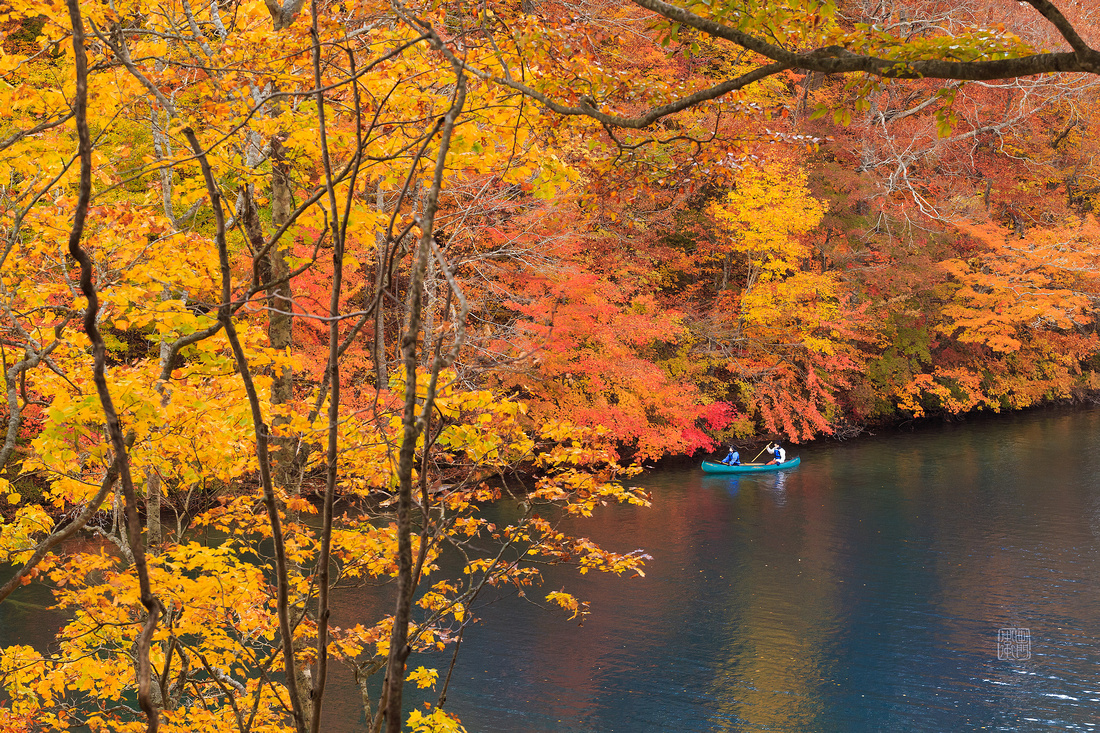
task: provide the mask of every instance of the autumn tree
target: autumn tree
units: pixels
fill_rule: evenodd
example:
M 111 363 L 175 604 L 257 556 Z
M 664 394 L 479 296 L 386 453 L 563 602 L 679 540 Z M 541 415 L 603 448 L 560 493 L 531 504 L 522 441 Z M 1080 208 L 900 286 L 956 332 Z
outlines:
M 553 194 L 566 166 L 538 166 L 523 105 L 500 102 L 491 87 L 444 58 L 420 19 L 399 5 L 245 3 L 194 9 L 186 2 L 143 12 L 139 6 L 82 8 L 73 0 L 64 18 L 36 5 L 18 8 L 17 17 L 46 17 L 38 52 L 4 56 L 7 91 L 28 101 L 6 107 L 5 334 L 22 358 L 8 369 L 9 459 L 31 402 L 46 406 L 45 423 L 2 487 L 15 512 L 0 532 L 6 559 L 22 566 L 0 594 L 48 577 L 73 619 L 61 632 L 62 652 L 52 656 L 18 645 L 0 655 L 11 727 L 192 728 L 319 730 L 330 660 L 346 660 L 364 683 L 381 674 L 382 694 L 366 712 L 374 729 L 400 730 L 409 654 L 459 639 L 477 595 L 492 585 L 530 585 L 539 577 L 533 563 L 571 561 L 585 569 L 635 573 L 644 559 L 639 552 L 618 555 L 563 534 L 536 507 L 549 504 L 584 516 L 608 500 L 646 502 L 623 485 L 612 445 L 599 430 L 525 417 L 525 406 L 489 392 L 459 388 L 452 364 L 464 348 L 469 304 L 438 222 L 460 215 L 446 191 L 489 173 L 507 186 L 538 181 L 542 195 Z M 345 630 L 330 624 L 332 589 L 368 576 L 394 579 L 395 612 Z M 522 489 L 531 509 L 510 526 L 488 524 L 477 508 L 513 489 L 506 477 L 521 466 L 538 471 L 539 483 Z M 367 387 L 345 377 L 344 362 L 383 355 L 381 339 L 399 348 Z M 465 552 L 470 564 L 462 579 L 427 580 L 443 545 Z M 304 319 L 320 323 L 321 358 L 311 362 L 289 346 Z M 89 525 L 111 550 L 65 552 L 59 543 Z M 298 494 L 294 474 L 318 479 L 319 527 L 302 521 L 316 506 Z M 57 524 L 19 493 L 32 486 L 71 523 Z M 225 539 L 219 545 L 197 545 L 184 534 L 187 527 L 215 526 Z M 158 527 L 160 496 L 177 510 L 176 531 L 165 537 Z M 362 503 L 363 517 L 338 519 L 333 508 L 337 494 Z M 300 304 L 294 285 L 313 287 L 319 309 Z M 548 600 L 580 614 L 581 602 L 559 591 Z M 430 684 L 435 675 L 420 669 L 411 679 Z
M 417 651 L 460 641 L 480 595 L 493 586 L 529 587 L 541 562 L 573 562 L 585 569 L 638 573 L 643 554 L 608 552 L 557 530 L 548 507 L 586 516 L 604 501 L 646 502 L 617 458 L 705 450 L 718 438 L 773 434 L 800 440 L 835 430 L 848 416 L 1019 407 L 1093 385 L 1094 311 L 1091 128 L 1059 116 L 1089 117 L 1092 93 L 1028 79 L 1008 88 L 965 84 L 1049 73 L 1098 73 L 1100 57 L 1086 42 L 1087 20 L 1038 0 L 1006 10 L 929 6 L 950 22 L 874 15 L 835 2 L 567 4 L 258 3 L 77 6 L 62 14 L 41 2 L 11 6 L 6 20 L 25 34 L 3 46 L 0 154 L 0 332 L 7 401 L 0 549 L 19 568 L 0 597 L 29 582 L 49 582 L 70 616 L 58 655 L 17 645 L 0 652 L 8 726 L 319 731 L 331 662 L 353 667 L 373 729 L 400 730 L 406 684 L 433 685 L 434 671 L 408 667 Z M 393 581 L 394 611 L 339 629 L 331 621 L 331 593 L 369 579 Z M 506 527 L 485 520 L 479 505 L 520 493 L 526 509 Z M 434 559 L 447 547 L 467 560 L 462 578 L 440 577 Z M 85 528 L 105 544 L 71 553 L 60 543 Z M 457 727 L 437 706 L 409 724 Z M 583 602 L 561 591 L 546 598 L 579 615 Z M 210 528 L 221 544 L 194 542 L 187 529 Z M 359 514 L 336 517 L 337 497 L 353 502 Z M 1055 206 L 1039 199 L 1062 186 Z

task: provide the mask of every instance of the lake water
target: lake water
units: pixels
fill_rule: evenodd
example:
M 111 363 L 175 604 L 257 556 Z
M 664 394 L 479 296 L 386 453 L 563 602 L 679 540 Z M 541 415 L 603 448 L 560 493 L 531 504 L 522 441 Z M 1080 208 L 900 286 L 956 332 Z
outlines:
M 618 551 L 644 547 L 653 557 L 644 580 L 550 572 L 548 590 L 565 586 L 591 602 L 592 613 L 582 628 L 516 597 L 502 597 L 476 611 L 484 623 L 467 633 L 447 702 L 471 732 L 820 731 L 1097 730 L 1100 714 L 1100 411 L 1032 414 L 790 451 L 804 460 L 790 472 L 736 479 L 708 477 L 696 468 L 655 472 L 637 481 L 654 493 L 652 509 L 614 508 L 573 528 Z M 1027 630 L 1000 638 L 1001 629 Z
M 653 508 L 611 507 L 571 528 L 619 552 L 643 547 L 651 556 L 645 579 L 576 574 L 559 567 L 548 573 L 545 592 L 564 587 L 592 604 L 583 627 L 511 594 L 488 599 L 474 610 L 483 621 L 467 633 L 448 695 L 448 706 L 472 733 L 638 733 L 674 731 L 972 731 L 1098 730 L 1100 714 L 1100 410 L 1036 413 L 790 451 L 804 459 L 797 469 L 736 479 L 706 476 L 696 468 L 655 471 L 635 481 L 653 493 Z M 0 605 L 0 641 L 47 645 L 61 618 L 42 610 L 49 599 L 32 587 Z M 357 695 L 349 680 L 339 674 L 326 700 L 326 731 L 363 731 Z M 380 597 L 339 597 L 334 620 L 342 624 L 390 607 Z M 445 668 L 448 659 L 414 659 L 410 662 Z M 1022 630 L 999 647 L 1001 629 Z

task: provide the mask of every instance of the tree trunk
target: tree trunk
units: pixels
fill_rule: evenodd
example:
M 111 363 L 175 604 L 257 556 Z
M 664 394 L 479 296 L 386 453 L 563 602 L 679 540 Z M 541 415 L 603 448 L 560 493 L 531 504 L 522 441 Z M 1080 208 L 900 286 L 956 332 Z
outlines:
M 431 336 L 435 329 L 434 317 L 437 306 L 437 296 L 435 284 L 436 274 L 435 259 L 429 254 L 423 290 L 424 290 L 425 306 L 423 320 L 423 365 L 425 369 L 429 368 L 433 360 Z
M 151 471 L 146 474 L 147 502 L 146 510 L 147 514 L 147 541 L 151 550 L 162 542 L 163 538 L 161 520 L 161 506 L 162 502 L 161 477 L 156 471 Z
M 160 544 L 163 540 L 163 533 L 161 521 L 162 501 L 163 494 L 161 474 L 154 470 L 147 470 L 145 474 L 146 478 L 146 484 L 147 542 L 151 548 Z M 162 410 L 167 407 L 172 398 L 168 383 L 163 379 L 164 375 L 170 373 L 171 367 L 168 362 L 172 357 L 171 345 L 165 339 L 160 342 L 159 365 L 162 375 L 162 380 L 158 381 L 156 388 L 160 396 L 160 406 Z M 166 287 L 161 296 L 163 302 L 171 299 L 171 293 Z
M 385 303 L 383 292 L 388 285 L 388 272 L 387 263 L 389 250 L 386 234 L 380 229 L 376 235 L 376 250 L 377 260 L 374 297 L 377 303 L 374 319 L 373 355 L 375 367 L 376 387 L 383 390 L 388 384 L 387 360 L 385 338 Z M 380 214 L 384 209 L 384 197 L 380 182 L 376 192 L 376 209 Z
M 267 288 L 268 308 L 268 335 L 271 348 L 284 352 L 292 345 L 293 306 L 290 282 L 278 282 L 287 278 L 290 270 L 288 260 L 292 244 L 281 238 L 267 255 L 268 282 L 274 283 Z M 280 132 L 273 136 L 271 143 L 272 176 L 271 187 L 272 223 L 276 231 L 289 220 L 294 208 L 289 166 L 286 160 L 283 144 L 287 134 Z M 292 436 L 276 435 L 272 441 L 275 447 L 273 472 L 276 484 L 288 490 L 297 491 L 296 449 L 298 441 Z M 271 401 L 273 405 L 289 404 L 293 397 L 294 372 L 290 367 L 284 367 L 274 375 L 271 390 Z M 287 424 L 285 419 L 276 417 L 271 423 L 277 432 Z
M 408 641 L 408 628 L 412 618 L 411 612 L 418 579 L 413 570 L 411 533 L 412 479 L 417 439 L 424 427 L 424 418 L 418 413 L 417 376 L 419 362 L 417 353 L 418 335 L 422 327 L 421 316 L 424 277 L 431 252 L 434 222 L 448 149 L 456 120 L 463 106 L 465 98 L 465 78 L 458 69 L 455 97 L 444 119 L 432 182 L 426 193 L 419 240 L 410 273 L 405 326 L 399 342 L 405 371 L 405 399 L 402 422 L 404 428 L 397 469 L 398 489 L 396 513 L 397 557 L 398 570 L 395 607 L 383 689 L 384 703 L 379 712 L 385 716 L 386 733 L 401 733 L 402 696 L 406 675 L 405 665 L 411 650 Z M 433 394 L 430 386 L 421 406 L 423 415 L 431 415 Z M 432 368 L 433 383 L 441 364 L 436 360 Z

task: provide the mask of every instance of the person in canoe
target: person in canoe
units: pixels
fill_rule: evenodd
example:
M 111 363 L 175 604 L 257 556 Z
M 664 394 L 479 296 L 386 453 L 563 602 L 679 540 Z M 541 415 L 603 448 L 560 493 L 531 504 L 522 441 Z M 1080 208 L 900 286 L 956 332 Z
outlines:
M 786 453 L 784 448 L 778 443 L 769 443 L 767 448 L 771 453 L 774 458 L 765 465 L 773 465 L 782 463 L 786 461 Z
M 736 466 L 741 464 L 739 452 L 731 445 L 727 456 L 719 462 L 723 464 Z

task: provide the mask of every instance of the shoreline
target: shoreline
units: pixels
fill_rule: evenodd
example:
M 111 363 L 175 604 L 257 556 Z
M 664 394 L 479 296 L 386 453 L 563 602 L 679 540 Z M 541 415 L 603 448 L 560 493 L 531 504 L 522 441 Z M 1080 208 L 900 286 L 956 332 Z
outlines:
M 857 434 L 846 438 L 824 435 L 799 443 L 781 441 L 788 451 L 797 450 L 805 447 L 858 442 L 890 435 L 909 434 L 939 429 L 959 427 L 970 424 L 1000 421 L 1007 418 L 1044 413 L 1071 413 L 1100 407 L 1100 393 L 1090 393 L 1082 398 L 1053 400 L 1014 410 L 997 412 L 986 409 L 953 415 L 945 414 L 864 424 Z M 647 472 L 669 468 L 682 468 L 696 465 L 702 460 L 720 451 L 724 456 L 726 444 L 721 444 L 711 451 L 698 451 L 692 454 L 671 455 L 645 462 L 644 466 Z M 732 443 L 742 451 L 756 451 L 777 438 L 760 438 Z

